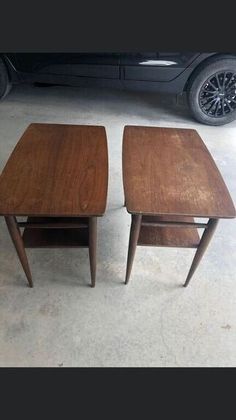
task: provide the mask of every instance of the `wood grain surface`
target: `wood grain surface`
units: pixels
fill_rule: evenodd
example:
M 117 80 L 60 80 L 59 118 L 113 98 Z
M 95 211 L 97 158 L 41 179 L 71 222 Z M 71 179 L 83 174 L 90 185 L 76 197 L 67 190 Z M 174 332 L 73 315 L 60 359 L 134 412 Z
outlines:
M 202 140 L 196 131 L 191 129 L 163 128 L 155 127 L 125 126 L 123 137 L 123 179 L 126 205 L 128 212 L 135 214 L 158 215 L 175 215 L 218 218 L 235 218 L 235 208 L 223 179 L 214 161 Z
M 53 124 L 31 124 L 20 139 L 10 157 L 0 177 L 0 214 L 5 215 L 50 216 L 101 216 L 105 213 L 108 179 L 108 159 L 107 144 L 105 128 L 101 126 L 88 126 Z
M 58 229 L 54 228 L 35 228 L 25 227 L 23 234 L 23 241 L 25 248 L 75 248 L 84 248 L 88 247 L 89 243 L 89 232 L 88 227 L 82 229 L 78 228 L 62 228 Z M 28 219 L 28 223 L 49 223 L 55 219 L 55 223 L 64 222 L 68 218 L 37 218 L 33 217 Z M 80 223 L 85 219 L 88 224 L 88 219 L 82 218 L 71 218 L 68 220 Z
M 196 248 L 199 244 L 200 238 L 196 227 L 163 227 L 141 226 L 141 227 L 138 241 L 138 245 L 145 246 L 175 247 L 192 248 Z M 176 216 L 142 216 L 142 222 L 161 222 L 165 221 L 188 222 L 193 223 L 194 219 L 192 218 Z

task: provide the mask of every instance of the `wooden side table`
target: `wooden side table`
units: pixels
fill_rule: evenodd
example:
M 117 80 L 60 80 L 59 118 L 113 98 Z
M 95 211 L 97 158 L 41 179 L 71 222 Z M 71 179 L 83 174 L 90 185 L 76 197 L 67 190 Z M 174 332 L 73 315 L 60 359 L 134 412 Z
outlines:
M 126 126 L 123 135 L 123 181 L 126 207 L 132 218 L 130 234 L 125 284 L 129 282 L 136 246 L 151 246 L 197 248 L 193 261 L 184 285 L 187 286 L 199 263 L 213 235 L 219 219 L 235 217 L 235 209 L 227 188 L 216 165 L 204 143 L 195 130 L 186 129 L 130 126 Z M 194 218 L 207 218 L 208 222 L 195 222 Z M 198 228 L 205 229 L 200 239 L 198 232 Z
M 105 128 L 100 126 L 89 126 L 54 124 L 31 124 L 20 139 L 10 157 L 0 177 L 0 215 L 4 216 L 10 234 L 30 286 L 34 287 L 25 248 L 37 248 L 80 247 L 89 248 L 91 276 L 91 286 L 95 287 L 96 269 L 97 217 L 103 216 L 106 205 L 108 178 L 108 159 L 107 144 Z M 27 220 L 23 222 L 17 221 L 17 216 L 26 216 Z M 20 228 L 24 228 L 21 235 Z

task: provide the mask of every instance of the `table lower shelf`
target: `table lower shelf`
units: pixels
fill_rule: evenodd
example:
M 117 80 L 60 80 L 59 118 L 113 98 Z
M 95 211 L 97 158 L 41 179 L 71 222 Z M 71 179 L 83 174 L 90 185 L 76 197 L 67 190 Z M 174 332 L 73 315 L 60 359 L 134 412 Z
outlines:
M 167 226 L 161 227 L 146 226 L 141 226 L 138 242 L 138 246 L 173 247 L 192 248 L 196 248 L 199 244 L 200 238 L 196 227 L 165 227 Z M 142 216 L 142 223 L 145 222 L 187 222 L 194 223 L 194 218 L 189 217 L 169 216 Z
M 45 228 L 41 227 L 33 228 L 27 227 L 25 228 L 22 236 L 25 248 L 87 248 L 89 245 L 89 231 L 88 227 L 82 228 L 70 228 L 72 227 L 64 228 Z M 55 223 L 55 225 L 61 223 L 85 223 L 88 225 L 88 218 L 45 218 L 29 217 L 27 220 L 28 223 L 43 223 L 45 224 L 50 223 Z

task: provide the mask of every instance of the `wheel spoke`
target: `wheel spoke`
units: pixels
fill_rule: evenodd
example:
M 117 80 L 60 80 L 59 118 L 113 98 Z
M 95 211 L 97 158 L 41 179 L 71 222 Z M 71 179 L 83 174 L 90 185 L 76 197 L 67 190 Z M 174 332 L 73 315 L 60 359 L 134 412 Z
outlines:
M 232 73 L 230 78 L 226 86 L 226 88 L 227 90 L 229 86 L 232 79 L 234 78 L 235 74 Z
M 222 88 L 225 89 L 225 84 L 226 76 L 226 72 L 224 72 L 223 83 L 222 84 Z
M 213 98 L 209 98 L 211 99 L 207 99 L 206 102 L 204 102 L 203 106 L 205 106 L 209 105 L 216 100 Z
M 209 80 L 208 83 L 215 89 L 213 90 L 217 90 L 217 87 Z
M 214 101 L 213 100 L 210 106 L 207 110 L 208 112 L 213 109 L 214 105 L 218 102 L 216 98 Z
M 225 92 L 228 92 L 232 90 L 236 90 L 235 82 L 233 80 L 233 83 L 229 86 L 227 86 L 225 90 L 227 91 Z
M 216 96 L 216 93 L 213 93 L 207 96 L 204 96 L 204 99 L 207 99 L 212 98 Z M 210 93 L 209 91 L 208 93 Z
M 218 90 L 217 92 L 216 87 L 214 90 L 210 89 L 212 87 L 208 88 L 210 87 L 206 88 L 203 88 L 202 91 L 203 92 L 207 94 L 215 94 L 213 95 L 217 94 Z
M 215 115 L 217 115 L 218 110 L 220 102 L 218 99 L 215 109 L 214 114 Z
M 211 93 L 215 92 L 215 90 L 213 91 L 214 90 L 209 90 L 209 88 L 203 88 L 202 91 L 207 93 Z
M 233 112 L 233 109 L 230 104 L 227 100 L 224 100 L 224 101 L 229 108 L 231 112 L 232 110 Z
M 231 88 L 226 89 L 226 93 L 229 94 L 233 93 L 236 94 L 236 86 L 232 86 Z
M 221 84 L 220 83 L 218 74 L 216 74 L 216 77 L 218 88 L 221 88 Z
M 217 93 L 217 91 L 207 90 L 203 90 L 202 93 L 204 96 L 205 97 L 215 96 Z
M 221 99 L 221 102 L 222 114 L 225 115 L 224 104 L 224 99 Z

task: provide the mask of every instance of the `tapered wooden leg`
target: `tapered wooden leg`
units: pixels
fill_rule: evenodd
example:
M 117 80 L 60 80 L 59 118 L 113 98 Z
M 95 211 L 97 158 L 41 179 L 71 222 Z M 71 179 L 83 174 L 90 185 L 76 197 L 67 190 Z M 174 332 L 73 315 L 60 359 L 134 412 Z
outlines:
M 129 245 L 127 261 L 126 273 L 125 284 L 128 284 L 131 272 L 133 262 L 135 254 L 137 244 L 141 225 L 142 215 L 132 215 L 132 221 L 130 231 Z
M 210 242 L 218 223 L 218 219 L 210 219 L 208 222 L 207 227 L 204 232 L 201 239 L 196 252 L 191 266 L 186 280 L 184 286 L 185 287 L 189 284 L 190 280 L 194 273 Z
M 96 260 L 97 240 L 97 218 L 95 217 L 90 217 L 89 220 L 89 253 L 90 261 L 91 281 L 91 287 L 95 287 L 96 275 Z
M 5 216 L 5 220 L 11 237 L 17 253 L 21 263 L 26 276 L 30 287 L 33 287 L 33 283 L 27 257 L 25 250 L 24 245 L 19 227 L 17 226 L 17 222 L 15 217 L 13 216 Z

